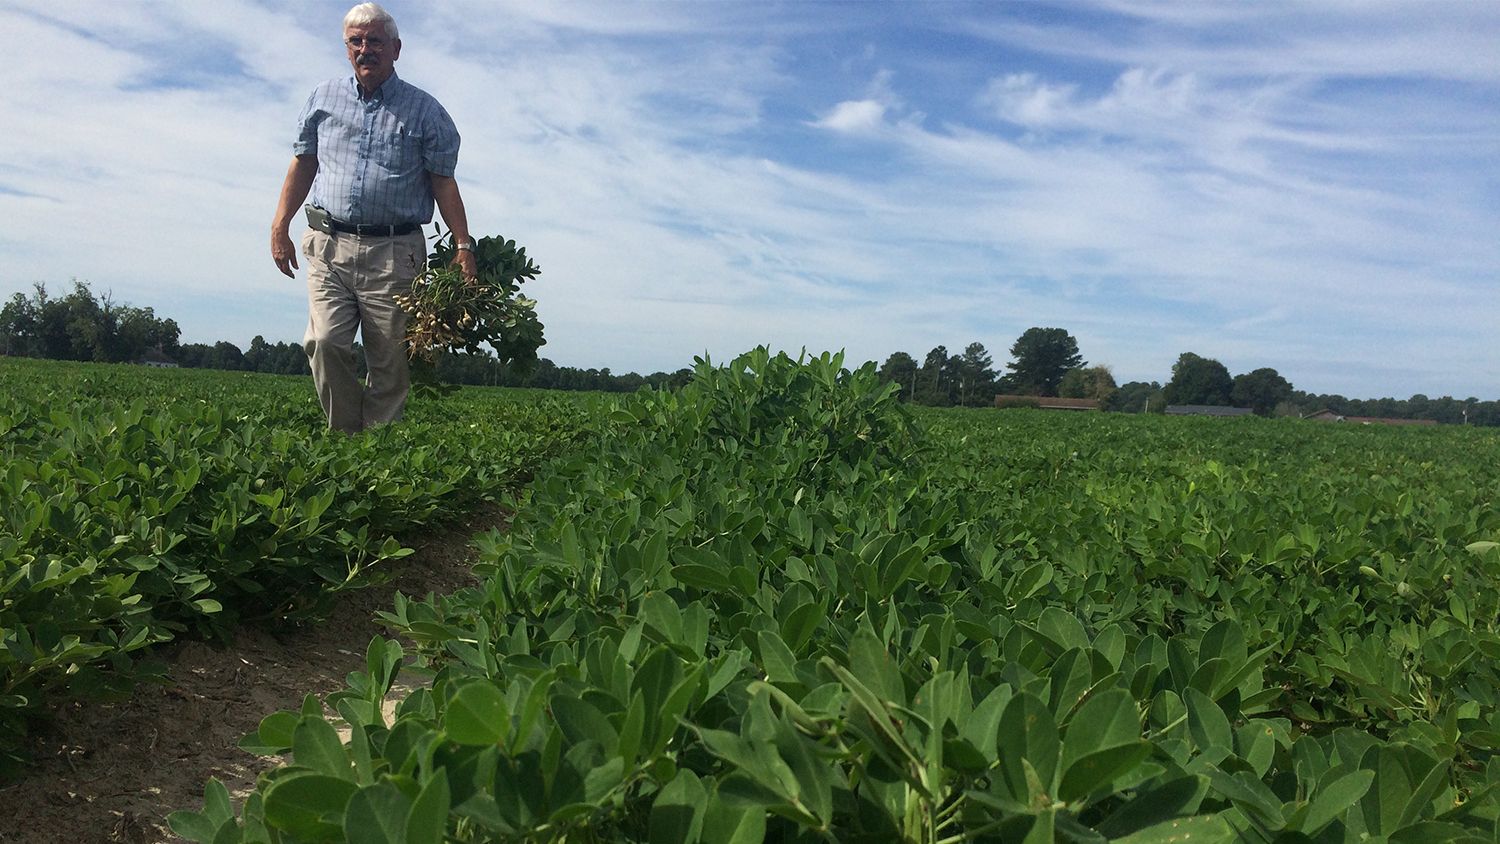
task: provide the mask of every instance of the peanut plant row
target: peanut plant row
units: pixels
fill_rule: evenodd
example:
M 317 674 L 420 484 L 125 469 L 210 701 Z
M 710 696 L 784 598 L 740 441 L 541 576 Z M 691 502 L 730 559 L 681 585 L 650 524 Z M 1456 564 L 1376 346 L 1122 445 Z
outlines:
M 719 368 L 702 361 L 681 393 L 643 393 L 618 405 L 593 446 L 546 465 L 519 499 L 512 529 L 480 537 L 482 586 L 428 601 L 399 599 L 383 619 L 414 646 L 379 638 L 345 691 L 266 718 L 243 746 L 259 754 L 291 754 L 239 807 L 212 781 L 202 810 L 175 813 L 172 827 L 194 841 L 1104 842 L 1494 841 L 1500 808 L 1500 591 L 1499 440 L 1474 430 L 1374 430 L 1289 421 L 1062 415 L 1031 411 L 907 411 L 868 366 L 848 371 L 838 355 L 795 360 L 759 349 Z M 414 665 L 433 673 L 387 720 L 380 706 L 398 673 Z
M 149 672 L 139 657 L 152 647 L 181 636 L 224 638 L 245 620 L 303 618 L 317 615 L 336 592 L 368 583 L 384 562 L 410 553 L 394 536 L 453 517 L 498 494 L 576 436 L 583 414 L 531 399 L 457 398 L 414 409 L 413 421 L 354 439 L 324 429 L 307 379 L 204 372 L 154 372 L 118 366 L 83 366 L 0 359 L 0 760 L 13 772 L 23 760 L 25 734 L 50 701 L 117 694 Z

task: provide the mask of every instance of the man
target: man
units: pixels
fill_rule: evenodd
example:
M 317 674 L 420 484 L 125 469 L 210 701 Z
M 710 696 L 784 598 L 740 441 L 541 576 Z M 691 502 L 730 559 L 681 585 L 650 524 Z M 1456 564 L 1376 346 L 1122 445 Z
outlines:
M 307 260 L 310 318 L 304 341 L 319 398 L 331 428 L 349 434 L 401 419 L 410 383 L 404 341 L 407 315 L 393 302 L 393 295 L 406 292 L 425 264 L 427 252 L 421 226 L 432 219 L 434 201 L 457 245 L 455 264 L 471 280 L 477 271 L 463 203 L 454 175 L 460 139 L 452 120 L 435 98 L 398 78 L 394 68 L 402 47 L 394 19 L 375 2 L 355 5 L 344 18 L 343 33 L 354 77 L 331 80 L 315 88 L 301 114 L 293 158 L 282 187 L 271 232 L 271 254 L 279 270 L 290 278 L 299 263 L 288 231 L 292 219 L 310 192 L 309 227 L 301 242 Z M 352 344 L 357 330 L 362 334 L 368 370 L 366 384 L 357 382 Z

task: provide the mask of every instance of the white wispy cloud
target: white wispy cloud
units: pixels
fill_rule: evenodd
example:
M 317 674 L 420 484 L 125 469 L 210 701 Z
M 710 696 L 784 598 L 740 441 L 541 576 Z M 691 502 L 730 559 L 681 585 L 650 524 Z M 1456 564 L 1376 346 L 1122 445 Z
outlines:
M 851 133 L 870 131 L 883 125 L 886 109 L 885 104 L 872 100 L 852 100 L 838 103 L 825 116 L 814 123 L 816 127 Z
M 1073 330 L 1090 361 L 1112 364 L 1118 379 L 1164 380 L 1182 350 L 1219 358 L 1236 371 L 1274 365 L 1302 388 L 1360 393 L 1500 394 L 1500 346 L 1484 341 L 1498 318 L 1500 186 L 1487 163 L 1500 153 L 1500 63 L 1493 3 L 1190 4 L 1116 0 L 1052 5 L 1047 20 L 981 4 L 904 4 L 877 16 L 864 5 L 713 3 L 392 3 L 405 44 L 398 72 L 443 100 L 465 136 L 459 176 L 475 229 L 518 238 L 544 268 L 534 287 L 556 362 L 628 370 L 674 369 L 705 350 L 722 359 L 762 341 L 794 350 L 847 347 L 854 359 L 983 341 L 998 360 L 1025 327 L 1057 324 Z M 275 274 L 265 243 L 298 109 L 315 82 L 347 71 L 336 35 L 343 4 L 244 3 L 86 3 L 63 14 L 38 1 L 0 10 L 12 55 L 0 71 L 0 216 L 0 294 L 77 276 L 179 319 L 189 340 L 297 339 L 306 310 L 301 284 Z

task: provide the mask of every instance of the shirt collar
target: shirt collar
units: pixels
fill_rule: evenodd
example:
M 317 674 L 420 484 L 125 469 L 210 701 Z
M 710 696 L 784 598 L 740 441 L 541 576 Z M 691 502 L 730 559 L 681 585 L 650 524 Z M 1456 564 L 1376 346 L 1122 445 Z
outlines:
M 393 68 L 392 73 L 370 97 L 371 102 L 384 99 L 387 95 L 395 91 L 399 86 L 397 71 Z M 357 76 L 351 74 L 348 78 L 352 90 L 356 98 L 363 99 L 360 94 L 361 90 Z

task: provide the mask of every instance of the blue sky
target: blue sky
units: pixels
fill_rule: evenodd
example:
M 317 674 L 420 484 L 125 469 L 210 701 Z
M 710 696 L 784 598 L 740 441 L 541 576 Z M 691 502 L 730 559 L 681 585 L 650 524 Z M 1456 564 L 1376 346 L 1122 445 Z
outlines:
M 1118 381 L 1165 380 L 1181 351 L 1219 359 L 1234 373 L 1273 366 L 1301 389 L 1355 396 L 1500 396 L 1500 2 L 1485 0 L 1386 2 L 861 2 L 449 3 L 392 1 L 404 46 L 397 72 L 444 102 L 464 136 L 458 175 L 474 232 L 519 239 L 544 271 L 530 286 L 550 341 L 541 353 L 559 364 L 647 372 L 680 368 L 705 351 L 720 360 L 761 343 L 793 352 L 845 349 L 854 362 L 981 341 L 1002 366 L 1011 343 L 1031 325 L 1067 328 L 1090 363 L 1110 365 Z M 20 2 L 0 4 L 9 57 L 0 69 L 0 295 L 87 279 L 96 291 L 178 320 L 185 341 L 299 340 L 307 313 L 303 284 L 278 275 L 268 255 L 268 229 L 300 106 L 316 82 L 349 72 L 339 40 L 344 2 Z

